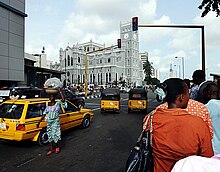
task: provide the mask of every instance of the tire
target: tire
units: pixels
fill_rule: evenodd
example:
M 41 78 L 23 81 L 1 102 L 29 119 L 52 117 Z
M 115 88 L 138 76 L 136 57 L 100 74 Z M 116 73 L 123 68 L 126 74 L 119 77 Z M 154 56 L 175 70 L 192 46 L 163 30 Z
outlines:
M 128 109 L 128 113 L 131 113 L 131 109 L 129 107 Z
M 114 112 L 118 113 L 116 114 L 120 114 L 120 110 L 118 110 Z
M 41 146 L 47 145 L 48 143 L 48 136 L 46 130 L 46 128 L 45 128 L 41 130 L 38 138 L 37 143 Z
M 90 121 L 91 123 L 90 118 L 90 116 L 88 115 L 86 115 L 83 120 L 81 124 L 81 128 L 88 128 L 90 125 Z
M 105 112 L 103 111 L 105 110 L 101 109 L 101 114 Z

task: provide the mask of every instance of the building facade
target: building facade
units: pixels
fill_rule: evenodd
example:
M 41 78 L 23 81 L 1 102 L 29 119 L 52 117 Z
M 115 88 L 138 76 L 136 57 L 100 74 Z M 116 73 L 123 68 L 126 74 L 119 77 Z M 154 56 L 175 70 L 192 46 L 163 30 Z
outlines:
M 138 31 L 133 32 L 131 28 L 131 23 L 125 23 L 120 25 L 121 48 L 117 48 L 117 45 L 111 48 L 89 54 L 88 57 L 88 84 L 103 85 L 110 84 L 114 84 L 125 81 L 127 85 L 135 86 L 142 84 L 143 78 L 143 65 L 139 55 L 139 50 Z M 89 42 L 66 47 L 63 51 L 62 47 L 60 50 L 60 69 L 66 73 L 62 77 L 62 81 L 66 81 L 66 83 L 73 84 L 83 84 L 85 81 L 85 54 L 89 52 L 96 51 L 105 48 L 105 45 L 100 44 L 93 42 L 91 39 Z
M 0 86 L 10 86 L 17 85 L 18 82 L 20 82 L 24 81 L 24 37 L 25 21 L 25 17 L 28 17 L 25 13 L 25 0 L 0 0 L 0 56 L 1 61 L 0 66 Z

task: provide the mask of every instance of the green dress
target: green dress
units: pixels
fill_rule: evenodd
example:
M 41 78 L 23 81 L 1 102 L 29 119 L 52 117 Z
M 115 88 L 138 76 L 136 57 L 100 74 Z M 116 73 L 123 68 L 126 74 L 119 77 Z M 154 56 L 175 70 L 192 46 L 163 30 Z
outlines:
M 59 114 L 61 106 L 65 108 L 67 107 L 67 103 L 60 100 L 59 101 L 54 104 L 56 105 L 51 106 L 47 106 L 44 111 L 44 114 L 46 114 L 45 118 L 47 122 L 47 129 L 48 141 L 50 142 L 54 141 L 56 144 L 60 139 L 61 141 L 61 136 L 60 123 Z

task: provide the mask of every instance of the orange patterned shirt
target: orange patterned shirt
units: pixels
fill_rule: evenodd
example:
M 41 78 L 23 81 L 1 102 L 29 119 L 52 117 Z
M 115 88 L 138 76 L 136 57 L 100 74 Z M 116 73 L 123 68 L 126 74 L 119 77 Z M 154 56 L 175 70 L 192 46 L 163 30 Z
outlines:
M 189 112 L 189 114 L 197 116 L 203 119 L 203 120 L 209 128 L 209 130 L 212 138 L 213 136 L 213 130 L 212 123 L 209 112 L 208 111 L 208 110 L 205 105 L 199 102 L 192 99 L 189 99 L 187 108 L 183 110 L 185 110 Z M 157 110 L 159 108 L 166 109 L 168 108 L 168 104 L 166 103 L 160 105 L 155 109 Z

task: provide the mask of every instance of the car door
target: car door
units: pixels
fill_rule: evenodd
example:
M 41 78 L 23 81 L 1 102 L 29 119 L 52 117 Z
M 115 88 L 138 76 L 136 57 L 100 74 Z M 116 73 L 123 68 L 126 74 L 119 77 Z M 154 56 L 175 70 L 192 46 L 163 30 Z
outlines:
M 25 121 L 26 135 L 26 139 L 31 139 L 35 137 L 41 129 L 46 127 L 46 123 L 44 119 L 40 124 L 40 126 L 38 129 L 37 126 L 36 126 L 40 119 L 43 114 L 44 111 L 46 107 L 46 102 L 33 102 L 35 103 L 28 104 L 27 110 L 26 112 Z
M 75 105 L 68 101 L 67 102 L 67 108 L 63 109 L 65 110 L 65 114 L 68 116 L 68 128 L 71 128 L 77 126 L 81 124 L 83 120 L 83 113 L 79 111 L 79 110 Z

